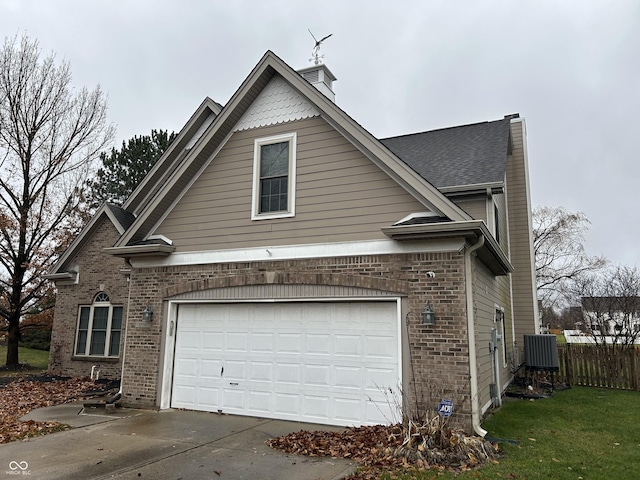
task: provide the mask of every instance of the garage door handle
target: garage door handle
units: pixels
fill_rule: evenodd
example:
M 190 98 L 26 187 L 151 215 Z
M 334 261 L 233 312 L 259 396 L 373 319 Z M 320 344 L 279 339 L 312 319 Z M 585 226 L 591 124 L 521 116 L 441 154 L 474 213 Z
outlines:
M 238 383 L 236 382 L 230 382 L 230 385 L 234 386 L 238 386 Z

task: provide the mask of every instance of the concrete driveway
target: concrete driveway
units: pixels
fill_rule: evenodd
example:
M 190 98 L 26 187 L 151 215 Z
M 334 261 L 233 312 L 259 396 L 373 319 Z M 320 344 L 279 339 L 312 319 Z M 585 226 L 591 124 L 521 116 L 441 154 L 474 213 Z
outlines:
M 0 477 L 14 478 L 82 480 L 93 479 L 206 479 L 223 480 L 228 479 L 329 480 L 342 478 L 355 469 L 355 463 L 340 459 L 309 457 L 290 455 L 271 449 L 264 442 L 270 438 L 301 430 L 333 429 L 332 427 L 257 418 L 214 414 L 201 412 L 169 410 L 158 411 L 119 409 L 113 414 L 107 414 L 101 409 L 82 412 L 82 404 L 71 404 L 34 410 L 22 420 L 56 421 L 72 425 L 73 429 L 19 442 L 0 445 Z

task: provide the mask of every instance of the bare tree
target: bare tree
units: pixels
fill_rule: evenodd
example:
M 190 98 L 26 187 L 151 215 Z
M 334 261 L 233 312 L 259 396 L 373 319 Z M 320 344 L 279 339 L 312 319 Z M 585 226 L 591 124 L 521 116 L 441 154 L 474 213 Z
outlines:
M 619 266 L 614 268 L 610 268 L 598 274 L 588 274 L 582 276 L 573 283 L 573 294 L 582 306 L 585 328 L 591 335 L 597 345 L 610 345 L 615 347 L 632 348 L 640 337 L 640 272 L 635 268 Z
M 533 211 L 533 239 L 536 270 L 536 276 L 538 295 L 544 306 L 554 306 L 563 298 L 571 281 L 589 272 L 593 272 L 606 266 L 607 262 L 603 257 L 590 256 L 586 254 L 583 246 L 584 236 L 588 229 L 589 221 L 583 213 L 571 213 L 560 207 L 536 207 Z
M 0 56 L 0 315 L 8 332 L 7 367 L 17 368 L 21 318 L 47 293 L 47 286 L 41 275 L 48 270 L 68 237 L 64 229 L 71 226 L 69 219 L 81 198 L 78 192 L 86 178 L 88 170 L 99 154 L 113 139 L 114 129 L 106 120 L 106 98 L 98 86 L 92 92 L 84 88 L 76 91 L 72 88 L 70 66 L 67 62 L 57 63 L 53 54 L 42 59 L 38 42 L 24 36 L 5 39 Z

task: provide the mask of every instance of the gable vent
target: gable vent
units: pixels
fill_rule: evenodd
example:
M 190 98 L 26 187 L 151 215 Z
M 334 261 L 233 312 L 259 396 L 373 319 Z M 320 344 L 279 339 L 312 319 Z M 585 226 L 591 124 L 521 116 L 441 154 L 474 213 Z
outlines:
M 310 83 L 317 89 L 331 100 L 335 102 L 335 95 L 333 91 L 333 82 L 337 79 L 328 68 L 323 64 L 319 64 L 304 69 L 298 70 L 298 73 L 306 80 Z
M 302 77 L 306 80 L 311 83 L 314 83 L 319 81 L 319 71 L 317 70 L 313 70 L 306 72 L 302 73 Z
M 559 365 L 557 344 L 555 335 L 524 335 L 525 361 L 526 368 L 530 370 L 551 371 L 559 371 Z

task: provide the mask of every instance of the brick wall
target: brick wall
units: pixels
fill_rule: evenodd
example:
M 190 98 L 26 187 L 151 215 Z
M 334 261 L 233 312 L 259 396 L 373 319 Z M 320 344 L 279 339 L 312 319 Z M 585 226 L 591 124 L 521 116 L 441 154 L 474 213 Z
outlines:
M 422 414 L 434 414 L 440 400 L 445 397 L 454 400 L 456 407 L 455 423 L 467 429 L 471 423 L 469 396 L 469 373 L 464 282 L 464 258 L 462 253 L 448 252 L 310 259 L 267 262 L 252 262 L 134 269 L 132 273 L 131 298 L 131 312 L 128 327 L 123 384 L 125 406 L 152 407 L 159 405 L 159 370 L 158 361 L 165 322 L 161 317 L 163 301 L 173 296 L 189 292 L 234 286 L 268 284 L 294 284 L 327 285 L 368 288 L 401 294 L 407 298 L 408 310 L 401 315 L 409 320 L 410 354 L 405 365 L 405 377 L 412 380 L 409 385 L 404 384 L 405 398 L 411 399 L 413 412 L 417 409 Z M 437 318 L 435 326 L 421 326 L 421 313 L 428 301 L 433 304 Z M 140 312 L 150 304 L 156 313 L 153 323 L 142 322 Z M 431 270 L 437 275 L 433 278 L 427 275 Z M 419 404 L 412 403 L 417 396 Z
M 121 372 L 122 347 L 126 327 L 125 323 L 128 294 L 128 280 L 120 271 L 125 266 L 123 260 L 102 252 L 102 248 L 112 246 L 119 237 L 119 233 L 110 221 L 103 218 L 102 223 L 97 228 L 77 257 L 69 261 L 70 265 L 77 264 L 79 273 L 79 284 L 69 285 L 58 284 L 49 362 L 49 373 L 66 376 L 89 376 L 93 365 L 99 368 L 101 377 L 110 378 L 120 378 Z M 90 305 L 98 291 L 104 291 L 109 295 L 112 305 L 123 305 L 123 327 L 121 338 L 120 358 L 112 359 L 97 357 L 74 357 L 74 351 L 79 309 L 79 305 Z

